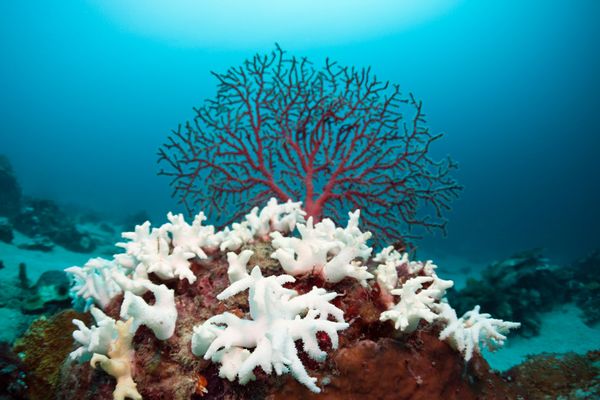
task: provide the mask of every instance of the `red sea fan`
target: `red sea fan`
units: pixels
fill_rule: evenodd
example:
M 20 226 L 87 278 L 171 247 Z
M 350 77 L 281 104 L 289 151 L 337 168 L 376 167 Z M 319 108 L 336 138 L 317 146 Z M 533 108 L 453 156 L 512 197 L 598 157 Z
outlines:
M 462 188 L 449 174 L 458 166 L 449 158 L 437 162 L 428 155 L 431 144 L 443 135 L 430 133 L 426 127 L 421 103 L 411 95 L 403 98 L 398 86 L 379 81 L 368 68 L 343 67 L 329 60 L 318 70 L 305 58 L 288 57 L 278 46 L 270 55 L 257 55 L 223 74 L 213 73 L 219 82 L 216 97 L 195 110 L 196 117 L 174 131 L 159 151 L 159 162 L 165 166 L 159 173 L 170 177 L 173 192 L 192 214 L 198 208 L 220 216 L 216 224 L 225 224 L 237 219 L 252 206 L 263 204 L 272 196 L 282 200 L 301 200 L 308 215 L 318 219 L 329 217 L 339 224 L 345 215 L 341 210 L 360 209 L 366 228 L 373 231 L 381 242 L 405 240 L 418 233 L 415 228 L 444 231 L 446 223 L 443 213 Z

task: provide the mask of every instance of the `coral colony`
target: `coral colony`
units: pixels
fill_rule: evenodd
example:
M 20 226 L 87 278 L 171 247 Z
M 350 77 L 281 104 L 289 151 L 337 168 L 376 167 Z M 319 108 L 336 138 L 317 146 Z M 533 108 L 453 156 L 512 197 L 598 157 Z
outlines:
M 315 224 L 310 216 L 307 220 L 299 202 L 278 203 L 273 197 L 261 211 L 255 208 L 240 222 L 220 231 L 209 225 L 203 225 L 204 214 L 200 213 L 190 226 L 181 215 L 169 215 L 169 222 L 159 227 L 151 227 L 147 222 L 122 235 L 129 241 L 118 244 L 126 250 L 112 261 L 93 259 L 85 266 L 68 268 L 73 281 L 72 292 L 75 300 L 87 303 L 96 323 L 88 328 L 81 321 L 73 320 L 78 329 L 72 334 L 78 346 L 71 354 L 72 359 L 99 367 L 117 379 L 113 399 L 141 399 L 133 374 L 142 375 L 144 371 L 135 368 L 133 343 L 141 326 L 148 328 L 158 341 L 177 341 L 179 346 L 190 346 L 194 355 L 218 365 L 218 378 L 243 385 L 269 374 L 288 374 L 317 394 L 327 385 L 327 380 L 320 382 L 308 373 L 307 362 L 324 362 L 329 352 L 339 347 L 339 334 L 351 329 L 354 320 L 346 318 L 341 302 L 336 302 L 343 294 L 319 286 L 333 287 L 344 280 L 353 282 L 354 290 L 365 290 L 380 306 L 380 322 L 391 321 L 399 338 L 432 324 L 439 328 L 439 340 L 444 340 L 468 361 L 479 351 L 482 344 L 492 349 L 502 345 L 509 329 L 517 328 L 519 324 L 490 318 L 476 307 L 459 318 L 443 296 L 454 283 L 437 277 L 435 264 L 410 261 L 407 255 L 387 247 L 373 257 L 367 241 L 371 235 L 359 228 L 359 211 L 352 212 L 344 229 L 326 218 Z M 209 282 L 200 283 L 194 270 L 224 267 L 225 284 L 214 300 L 225 311 L 203 319 L 201 310 L 190 309 L 183 297 Z M 248 264 L 262 245 L 272 249 L 270 266 Z M 248 292 L 246 309 L 227 310 L 227 300 Z M 118 318 L 110 318 L 102 309 L 115 302 L 120 304 Z M 313 287 L 293 286 L 299 281 L 314 283 Z M 180 332 L 193 325 L 191 337 Z M 374 275 L 367 270 L 374 265 Z
M 288 58 L 278 47 L 270 56 L 256 56 L 241 67 L 216 75 L 219 83 L 217 97 L 196 110 L 196 119 L 176 131 L 158 154 L 176 194 L 189 210 L 199 205 L 222 229 L 208 224 L 202 211 L 189 224 L 182 215 L 167 214 L 168 222 L 155 228 L 148 221 L 123 234 L 122 253 L 109 260 L 94 258 L 81 267 L 69 267 L 74 303 L 90 311 L 96 322 L 90 327 L 76 319 L 75 343 L 63 392 L 64 398 L 81 398 L 78 390 L 88 390 L 98 379 L 88 367 L 100 368 L 117 379 L 113 399 L 214 397 L 218 398 L 258 398 L 279 387 L 290 377 L 314 394 L 333 389 L 349 351 L 359 354 L 376 343 L 422 343 L 426 334 L 431 346 L 445 346 L 454 366 L 477 357 L 481 344 L 491 349 L 502 346 L 508 331 L 520 325 L 491 318 L 477 307 L 459 318 L 444 296 L 454 282 L 438 278 L 433 262 L 411 261 L 404 249 L 415 228 L 444 229 L 442 213 L 462 188 L 449 176 L 456 165 L 449 159 L 435 162 L 428 154 L 431 144 L 439 138 L 423 127 L 424 117 L 420 103 L 414 97 L 402 98 L 398 87 L 381 82 L 367 69 L 346 68 L 328 61 L 322 70 L 316 70 L 307 59 Z M 378 243 L 393 243 L 374 255 L 370 230 Z M 334 353 L 340 360 L 328 363 Z M 249 205 L 255 207 L 243 217 Z
M 398 86 L 380 81 L 370 70 L 344 67 L 328 60 L 322 69 L 315 69 L 307 58 L 290 58 L 278 47 L 271 55 L 254 57 L 238 68 L 231 68 L 224 74 L 214 74 L 219 83 L 216 97 L 197 109 L 195 119 L 178 128 L 159 151 L 159 160 L 165 167 L 160 173 L 170 177 L 174 193 L 187 208 L 204 210 L 222 226 L 238 220 L 251 206 L 261 206 L 272 196 L 281 202 L 302 200 L 305 212 L 317 222 L 325 216 L 341 226 L 347 210 L 361 209 L 364 227 L 375 234 L 378 242 L 406 241 L 421 231 L 444 231 L 446 223 L 442 213 L 462 189 L 450 175 L 457 165 L 449 158 L 440 161 L 430 158 L 429 149 L 442 134 L 433 134 L 424 126 L 425 118 L 421 103 L 412 96 L 403 97 Z

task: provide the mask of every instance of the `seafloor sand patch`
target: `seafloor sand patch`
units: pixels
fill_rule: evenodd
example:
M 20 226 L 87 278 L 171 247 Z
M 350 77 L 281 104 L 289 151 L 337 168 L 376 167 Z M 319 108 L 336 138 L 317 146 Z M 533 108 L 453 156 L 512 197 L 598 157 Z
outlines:
M 27 250 L 19 248 L 18 244 L 27 240 L 27 237 L 15 231 L 13 244 L 8 244 L 0 241 L 0 258 L 3 262 L 5 267 L 0 270 L 0 279 L 12 279 L 16 277 L 18 273 L 18 264 L 25 263 L 27 267 L 27 275 L 33 284 L 43 272 L 50 270 L 60 270 L 73 265 L 81 265 L 87 261 L 93 255 L 82 253 L 77 253 L 69 251 L 59 246 L 55 246 L 52 250 L 48 252 Z
M 543 314 L 540 335 L 529 339 L 512 335 L 506 343 L 505 347 L 493 353 L 485 352 L 484 356 L 493 368 L 500 370 L 505 370 L 523 361 L 527 355 L 545 353 L 563 353 L 567 352 L 586 353 L 587 351 L 600 349 L 600 324 L 590 327 L 584 324 L 580 317 L 581 311 L 578 307 L 572 304 L 568 304 L 559 307 L 551 312 Z
M 92 253 L 79 253 L 70 251 L 58 245 L 48 252 L 22 249 L 17 245 L 30 241 L 30 238 L 14 230 L 14 239 L 12 244 L 5 243 L 0 241 L 0 260 L 3 261 L 5 268 L 0 269 L 0 279 L 11 279 L 17 276 L 19 263 L 25 263 L 27 267 L 27 274 L 33 285 L 43 272 L 50 270 L 61 270 L 74 265 L 82 266 L 89 259 L 95 257 L 111 258 L 114 253 L 119 252 L 119 249 L 113 245 L 118 239 L 120 235 L 103 232 L 95 225 L 91 224 L 86 224 L 77 226 L 82 230 L 94 238 L 98 246 Z

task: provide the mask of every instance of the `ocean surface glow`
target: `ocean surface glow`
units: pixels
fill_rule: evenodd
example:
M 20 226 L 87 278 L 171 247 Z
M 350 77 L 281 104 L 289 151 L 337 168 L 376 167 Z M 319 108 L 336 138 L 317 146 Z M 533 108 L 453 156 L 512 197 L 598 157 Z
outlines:
M 233 0 L 146 0 L 93 0 L 108 16 L 125 29 L 180 45 L 188 46 L 249 48 L 272 44 L 274 37 L 288 45 L 300 47 L 311 45 L 337 44 L 367 39 L 401 31 L 435 18 L 452 9 L 461 0 L 376 0 L 372 1 L 352 0 L 259 0 L 255 1 Z

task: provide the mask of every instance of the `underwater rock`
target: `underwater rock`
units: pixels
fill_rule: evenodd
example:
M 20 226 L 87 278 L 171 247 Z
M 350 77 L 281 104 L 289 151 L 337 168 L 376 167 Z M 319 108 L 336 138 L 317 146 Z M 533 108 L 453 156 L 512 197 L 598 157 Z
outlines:
M 26 372 L 27 393 L 30 400 L 53 400 L 57 398 L 68 399 L 65 397 L 56 397 L 55 393 L 59 382 L 60 370 L 72 347 L 72 340 L 71 333 L 76 329 L 72 323 L 74 318 L 89 322 L 91 318 L 85 314 L 78 313 L 72 310 L 66 310 L 50 318 L 42 317 L 34 321 L 25 334 L 14 344 L 13 351 L 19 354 Z
M 582 318 L 587 325 L 594 325 L 600 321 L 600 251 L 596 250 L 586 257 L 577 261 L 568 267 L 572 272 L 572 276 L 568 286 L 577 305 L 582 311 Z
M 164 341 L 158 340 L 150 329 L 141 325 L 134 338 L 134 376 L 139 392 L 145 400 L 160 399 L 282 399 L 350 399 L 354 398 L 389 399 L 421 399 L 444 398 L 452 399 L 499 398 L 510 398 L 513 392 L 499 376 L 491 371 L 484 359 L 477 355 L 467 364 L 461 355 L 446 343 L 438 340 L 439 328 L 420 329 L 407 338 L 393 339 L 393 325 L 379 321 L 379 315 L 383 309 L 377 297 L 371 294 L 355 279 L 346 279 L 336 284 L 327 284 L 319 278 L 309 275 L 301 276 L 287 287 L 302 293 L 307 292 L 315 285 L 322 285 L 329 290 L 346 293 L 334 303 L 343 309 L 345 318 L 353 321 L 351 328 L 340 332 L 340 347 L 324 362 L 311 361 L 298 344 L 301 360 L 306 364 L 308 373 L 323 382 L 323 392 L 318 396 L 290 377 L 282 380 L 255 369 L 256 381 L 243 385 L 220 378 L 218 370 L 213 364 L 191 353 L 190 348 L 193 326 L 226 309 L 241 315 L 248 312 L 247 295 L 238 295 L 223 302 L 215 301 L 214 297 L 228 286 L 226 258 L 216 255 L 209 260 L 192 261 L 192 270 L 198 278 L 193 284 L 183 281 L 169 282 L 169 286 L 175 290 L 178 317 L 174 336 Z M 63 366 L 57 396 L 64 399 L 112 399 L 113 381 L 104 374 L 91 368 L 89 364 L 67 360 Z M 257 252 L 250 262 L 260 263 L 274 249 L 267 243 L 260 242 L 246 248 Z M 107 315 L 118 319 L 123 297 L 118 294 L 104 310 Z M 206 379 L 206 393 L 198 397 L 196 391 L 199 379 Z M 274 275 L 278 271 L 273 267 L 262 270 L 267 275 Z M 328 348 L 325 340 L 321 347 Z
M 47 236 L 37 235 L 23 242 L 19 243 L 17 247 L 21 248 L 21 249 L 37 251 L 48 252 L 52 251 L 55 245 Z
M 21 310 L 25 313 L 54 313 L 59 310 L 69 308 L 71 301 L 69 294 L 69 290 L 70 282 L 65 272 L 60 270 L 53 270 L 49 271 L 45 271 L 40 277 L 34 286 L 28 292 L 28 296 L 24 299 Z
M 551 265 L 542 255 L 540 249 L 520 253 L 500 262 L 489 265 L 483 272 L 480 279 L 468 279 L 465 288 L 459 291 L 449 290 L 448 298 L 458 311 L 467 310 L 478 304 L 491 313 L 505 319 L 521 321 L 522 327 L 514 333 L 527 337 L 537 335 L 540 328 L 540 313 L 550 311 L 558 305 L 573 302 L 582 310 L 582 318 L 586 324 L 592 325 L 600 321 L 600 252 L 596 251 L 578 261 L 566 266 Z
M 528 357 L 526 361 L 510 369 L 504 375 L 519 392 L 525 393 L 528 400 L 562 399 L 600 399 L 600 351 L 591 351 L 584 355 L 572 353 L 562 354 L 542 354 Z
M 466 400 L 473 399 L 495 399 L 516 398 L 516 394 L 497 373 L 492 372 L 483 358 L 479 354 L 468 366 L 461 357 L 447 344 L 438 340 L 436 330 L 423 330 L 403 340 L 384 338 L 377 341 L 362 340 L 336 352 L 332 357 L 333 368 L 322 373 L 323 378 L 328 382 L 320 394 L 312 393 L 292 379 L 287 379 L 282 385 L 267 396 L 268 400 L 335 399 L 427 400 L 431 399 Z
M 8 219 L 8 218 L 4 217 L 0 217 L 0 241 L 11 244 L 13 239 L 14 238 L 12 225 Z
M 9 279 L 0 281 L 0 307 L 12 308 L 20 310 L 22 302 L 28 294 L 28 290 L 24 290 L 21 286 L 16 276 L 15 275 L 15 279 Z
M 112 260 L 92 259 L 83 266 L 67 269 L 73 281 L 71 293 L 95 315 L 95 326 L 74 321 L 78 328 L 68 350 L 75 350 L 62 366 L 54 397 L 62 399 L 121 399 L 112 390 L 120 391 L 108 373 L 91 368 L 89 358 L 109 361 L 110 349 L 119 344 L 116 324 L 130 318 L 138 319 L 130 350 L 130 358 L 125 358 L 128 385 L 145 400 L 319 398 L 443 398 L 514 398 L 512 388 L 492 370 L 479 353 L 480 345 L 501 346 L 508 325 L 501 329 L 501 322 L 481 313 L 481 329 L 462 340 L 470 341 L 472 356 L 465 354 L 455 340 L 440 340 L 441 330 L 450 325 L 460 327 L 462 322 L 441 312 L 452 308 L 441 300 L 452 282 L 437 278 L 434 263 L 413 261 L 390 248 L 371 258 L 372 249 L 365 244 L 369 236 L 359 229 L 357 212 L 351 214 L 346 228 L 336 227 L 331 220 L 304 221 L 296 203 L 277 204 L 275 200 L 262 210 L 253 209 L 244 222 L 215 233 L 214 226 L 203 226 L 204 214 L 199 214 L 190 226 L 181 215 L 168 214 L 169 223 L 153 228 L 147 222 L 124 234 L 123 252 Z M 393 312 L 409 314 L 411 330 L 404 332 L 381 316 L 402 301 L 403 295 L 395 295 L 404 286 L 415 292 L 413 301 L 407 300 Z M 324 268 L 294 268 L 292 252 L 309 248 L 316 253 L 302 252 L 302 258 L 312 257 Z M 383 282 L 390 282 L 395 275 L 395 283 L 382 288 Z M 293 237 L 294 226 L 303 234 Z M 121 290 L 104 290 L 114 284 Z M 289 263 L 285 272 L 281 259 Z
M 570 296 L 566 286 L 563 268 L 549 264 L 547 260 L 542 256 L 541 251 L 536 249 L 516 254 L 504 260 L 490 265 L 483 270 L 480 279 L 468 279 L 466 287 L 459 291 L 450 290 L 448 294 L 449 300 L 461 314 L 479 304 L 483 310 L 506 320 L 520 321 L 522 325 L 515 333 L 527 337 L 538 335 L 541 322 L 540 313 L 552 310 L 555 305 L 567 302 Z
M 27 399 L 27 387 L 25 381 L 25 371 L 20 359 L 11 349 L 9 343 L 5 342 L 0 342 L 0 400 L 23 400 Z
M 0 155 L 0 216 L 12 217 L 18 213 L 21 207 L 21 188 L 15 176 L 11 165 L 7 157 L 3 155 Z
M 144 210 L 140 210 L 129 215 L 124 216 L 117 221 L 118 223 L 124 231 L 130 231 L 134 229 L 136 225 L 140 224 L 141 222 L 151 220 L 150 216 L 148 212 Z
M 77 228 L 72 218 L 71 218 L 53 202 L 49 200 L 29 199 L 22 208 L 20 213 L 11 219 L 15 228 L 26 235 L 32 237 L 37 241 L 44 241 L 46 237 L 52 242 L 72 251 L 79 252 L 92 252 L 95 248 L 95 243 L 89 235 L 81 232 Z

